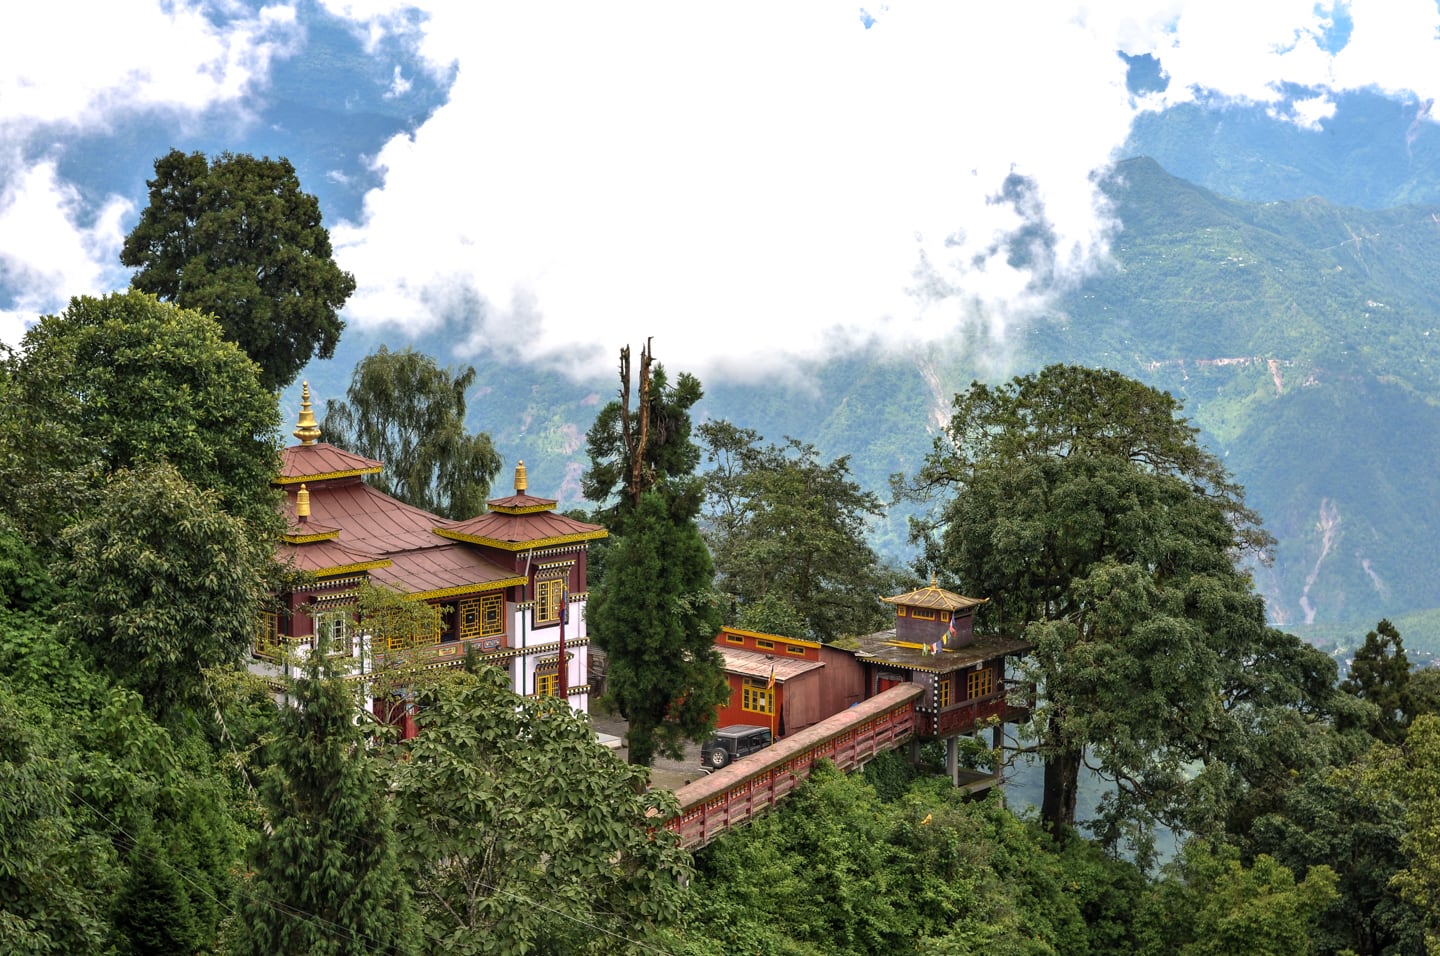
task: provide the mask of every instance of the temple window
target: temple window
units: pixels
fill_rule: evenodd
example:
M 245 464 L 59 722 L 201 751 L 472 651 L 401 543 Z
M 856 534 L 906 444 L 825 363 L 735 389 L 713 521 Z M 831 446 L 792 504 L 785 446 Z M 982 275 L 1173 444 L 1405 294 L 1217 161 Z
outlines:
M 274 612 L 261 612 L 257 619 L 253 652 L 258 657 L 273 659 L 279 655 L 281 650 L 281 640 L 279 632 L 279 621 L 278 614 Z
M 459 639 L 467 640 L 504 633 L 504 597 L 500 592 L 462 600 L 459 604 Z
M 347 610 L 331 610 L 313 614 L 315 627 L 316 649 L 325 648 L 325 652 L 331 656 L 349 656 L 352 651 L 350 632 L 351 628 L 351 613 Z
M 535 625 L 554 624 L 560 622 L 562 596 L 566 582 L 564 577 L 536 580 Z

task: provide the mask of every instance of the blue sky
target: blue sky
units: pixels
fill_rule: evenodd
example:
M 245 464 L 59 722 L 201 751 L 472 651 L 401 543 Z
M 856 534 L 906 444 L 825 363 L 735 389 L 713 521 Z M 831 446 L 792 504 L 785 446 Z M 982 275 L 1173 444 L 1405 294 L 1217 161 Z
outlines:
M 1017 327 L 1104 261 L 1115 230 L 1094 181 L 1119 156 L 1136 116 L 1190 102 L 1245 105 L 1301 127 L 1323 129 L 1340 91 L 1368 89 L 1422 104 L 1440 93 L 1440 11 L 1433 0 L 1191 2 L 790 4 L 517 4 L 311 0 L 263 5 L 232 0 L 75 1 L 25 5 L 0 35 L 0 341 L 16 342 L 37 315 L 61 309 L 70 296 L 124 287 L 117 249 L 138 215 L 152 159 L 172 147 L 288 156 L 322 202 L 340 260 L 360 284 L 344 315 L 355 329 L 449 330 L 455 360 L 485 349 L 588 371 L 609 369 L 617 344 L 652 333 L 665 360 L 711 378 L 754 378 L 880 340 L 919 344 L 977 327 L 1001 361 Z M 1056 249 L 1041 273 L 1008 265 L 1002 240 L 1043 215 Z M 1158 61 L 1164 80 L 1135 93 L 1126 58 Z M 1034 184 L 1023 204 L 995 201 L 1013 173 Z

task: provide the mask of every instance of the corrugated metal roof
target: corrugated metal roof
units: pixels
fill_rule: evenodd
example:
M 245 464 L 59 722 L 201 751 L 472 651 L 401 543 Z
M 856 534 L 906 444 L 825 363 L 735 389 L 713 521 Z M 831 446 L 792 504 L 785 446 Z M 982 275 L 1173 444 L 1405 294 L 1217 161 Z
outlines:
M 826 666 L 823 662 L 799 659 L 775 655 L 767 655 L 752 651 L 721 646 L 719 650 L 724 661 L 726 671 L 754 678 L 768 679 L 773 665 L 776 682 L 780 682 Z
M 379 563 L 388 563 L 387 559 L 375 554 L 354 549 L 334 540 L 320 540 L 296 545 L 288 545 L 280 550 L 281 561 L 290 558 L 297 568 L 315 574 L 338 573 L 373 567 Z
M 437 531 L 445 537 L 502 547 L 512 547 L 542 542 L 590 540 L 607 536 L 608 532 L 601 526 L 580 521 L 551 510 L 517 514 L 492 511 L 464 521 L 444 523 Z
M 311 445 L 298 445 L 286 447 L 281 454 L 281 463 L 278 484 L 288 484 L 354 475 L 379 473 L 383 468 L 383 463 L 342 449 L 328 443 L 319 442 Z
M 373 489 L 357 477 L 323 482 L 310 488 L 311 519 L 305 527 L 340 528 L 340 539 L 287 545 L 286 551 L 293 556 L 297 566 L 314 571 L 354 563 L 338 559 L 344 556 L 364 556 L 364 560 L 388 560 L 388 564 L 371 570 L 371 579 L 410 594 L 426 594 L 496 586 L 516 579 L 515 573 L 470 548 L 435 534 L 435 528 L 444 520 Z M 287 486 L 287 509 L 293 516 L 296 485 Z

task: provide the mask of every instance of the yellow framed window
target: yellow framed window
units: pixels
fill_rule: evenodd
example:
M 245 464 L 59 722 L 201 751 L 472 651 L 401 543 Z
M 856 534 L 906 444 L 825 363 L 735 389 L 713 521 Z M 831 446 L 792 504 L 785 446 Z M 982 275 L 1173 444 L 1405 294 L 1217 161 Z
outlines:
M 994 669 L 987 667 L 969 674 L 967 684 L 968 697 L 972 699 L 989 696 L 995 692 L 996 681 Z
M 742 711 L 769 715 L 774 713 L 774 689 L 769 686 L 767 681 L 750 678 L 745 678 L 742 690 Z
M 504 594 L 494 593 L 459 601 L 458 614 L 460 640 L 467 640 L 504 633 Z
M 261 612 L 257 620 L 253 651 L 257 657 L 273 658 L 279 654 L 281 645 L 278 614 L 274 612 Z
M 536 594 L 534 616 L 536 625 L 554 624 L 560 622 L 561 601 L 565 583 L 565 578 L 557 578 L 536 580 Z
M 535 677 L 535 696 L 557 696 L 559 691 L 558 668 L 548 668 L 543 670 L 537 670 Z
M 937 679 L 936 695 L 937 694 L 938 707 L 943 708 L 950 706 L 953 702 L 953 696 L 954 680 L 949 676 L 945 676 Z

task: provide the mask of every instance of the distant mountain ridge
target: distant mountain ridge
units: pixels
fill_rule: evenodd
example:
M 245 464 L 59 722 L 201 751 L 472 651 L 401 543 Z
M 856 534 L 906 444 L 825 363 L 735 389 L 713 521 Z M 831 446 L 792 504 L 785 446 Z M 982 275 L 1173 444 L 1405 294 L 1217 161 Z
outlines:
M 1277 624 L 1348 624 L 1361 635 L 1378 620 L 1440 608 L 1440 581 L 1433 572 L 1440 511 L 1440 299 L 1440 207 L 1411 206 L 1375 211 L 1338 206 L 1320 199 L 1257 203 L 1228 199 L 1167 173 L 1151 159 L 1120 162 L 1106 186 L 1121 224 L 1109 265 L 1020 333 L 1012 373 L 1023 373 L 1055 361 L 1107 366 L 1178 395 L 1210 446 L 1222 456 L 1279 542 L 1273 564 L 1256 569 L 1256 578 Z M 949 412 L 949 398 L 984 373 L 969 342 L 958 340 L 908 356 L 852 356 L 819 368 L 805 388 L 709 383 L 699 415 L 732 420 L 777 441 L 787 435 L 815 443 L 826 457 L 847 454 L 860 481 L 885 495 L 890 473 L 914 471 Z M 473 425 L 492 431 L 507 462 L 524 458 L 535 490 L 578 505 L 578 475 L 584 464 L 583 434 L 616 381 L 573 382 L 557 375 L 482 359 L 471 409 Z M 348 332 L 335 361 L 311 368 L 324 396 L 342 395 L 355 361 L 379 343 Z M 902 514 L 874 528 L 876 548 L 899 559 L 908 553 Z M 446 361 L 446 334 L 413 343 Z M 1440 642 L 1440 635 L 1407 635 L 1407 642 Z

